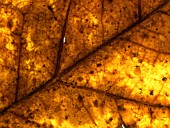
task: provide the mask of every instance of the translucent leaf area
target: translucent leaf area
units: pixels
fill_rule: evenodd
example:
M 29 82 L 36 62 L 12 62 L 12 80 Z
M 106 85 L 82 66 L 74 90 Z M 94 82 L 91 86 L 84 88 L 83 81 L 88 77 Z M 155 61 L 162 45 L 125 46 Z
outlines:
M 170 128 L 170 0 L 0 0 L 0 128 Z

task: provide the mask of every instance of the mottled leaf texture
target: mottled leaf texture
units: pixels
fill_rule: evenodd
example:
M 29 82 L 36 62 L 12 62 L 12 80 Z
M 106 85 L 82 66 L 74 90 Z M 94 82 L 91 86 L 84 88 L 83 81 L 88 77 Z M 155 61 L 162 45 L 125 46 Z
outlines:
M 170 128 L 170 0 L 0 0 L 0 128 Z

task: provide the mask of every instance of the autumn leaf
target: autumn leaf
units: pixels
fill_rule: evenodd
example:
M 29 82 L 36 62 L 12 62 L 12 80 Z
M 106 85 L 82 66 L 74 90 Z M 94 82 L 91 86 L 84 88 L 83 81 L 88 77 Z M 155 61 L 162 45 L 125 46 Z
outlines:
M 75 0 L 26 0 L 2 0 L 0 3 L 0 89 L 0 127 L 23 128 L 51 127 L 58 128 L 120 128 L 170 128 L 170 71 L 170 6 L 170 0 L 92 0 L 81 1 Z

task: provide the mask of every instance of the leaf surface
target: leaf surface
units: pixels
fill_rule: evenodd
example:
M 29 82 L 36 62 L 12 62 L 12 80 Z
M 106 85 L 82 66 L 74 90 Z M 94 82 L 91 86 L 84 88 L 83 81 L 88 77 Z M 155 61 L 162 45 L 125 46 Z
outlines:
M 153 128 L 157 127 L 166 128 L 170 127 L 170 98 L 169 94 L 170 74 L 169 72 L 170 68 L 170 30 L 169 17 L 170 5 L 169 0 L 158 0 L 154 1 L 138 0 L 125 1 L 121 0 L 91 0 L 84 1 L 70 0 L 58 1 L 60 0 L 46 1 L 29 1 L 7 0 L 0 3 L 1 16 L 0 21 L 0 38 L 0 68 L 1 72 L 0 76 L 0 112 L 0 127 L 43 127 L 72 128 L 76 127 L 117 128 L 123 127 L 138 128 Z

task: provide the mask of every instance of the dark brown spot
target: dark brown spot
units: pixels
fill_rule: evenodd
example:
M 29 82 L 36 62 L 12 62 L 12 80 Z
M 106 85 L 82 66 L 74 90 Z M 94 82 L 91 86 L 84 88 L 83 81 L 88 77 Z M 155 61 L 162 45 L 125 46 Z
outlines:
M 106 55 L 104 59 L 108 59 L 108 55 Z
M 53 10 L 51 6 L 48 6 L 48 8 L 52 13 L 53 11 Z
M 112 116 L 111 118 L 109 118 L 110 123 L 113 119 Z
M 67 120 L 69 116 L 67 116 L 69 115 L 65 116 L 66 121 Z
M 132 45 L 128 45 L 128 48 L 132 47 L 130 46 Z
M 96 65 L 98 66 L 96 67 L 101 67 L 101 63 L 100 63 Z
M 25 123 L 28 124 L 26 123 L 31 123 L 31 121 L 30 120 L 26 120 Z
M 110 123 L 113 119 L 111 116 L 108 121 L 107 119 L 106 122 L 108 124 L 110 124 Z
M 13 23 L 12 19 L 9 19 L 7 23 L 7 26 L 10 30 L 13 26 Z
M 83 102 L 83 98 L 80 94 L 78 97 L 78 101 L 81 102 Z
M 82 81 L 84 79 L 82 77 L 78 77 L 78 81 Z
M 114 1 L 112 0 L 108 0 L 109 3 L 112 3 Z
M 53 91 L 56 91 L 58 89 L 54 88 L 53 87 Z
M 134 57 L 137 57 L 139 55 L 137 51 L 136 53 L 132 53 Z
M 164 95 L 168 96 L 170 95 L 166 92 L 166 94 Z
M 165 64 L 166 63 L 169 61 L 165 60 Z
M 82 24 L 79 28 L 79 32 L 82 33 L 84 32 L 84 28 Z
M 98 100 L 95 100 L 93 103 L 95 107 L 98 107 Z
M 149 36 L 145 33 L 143 33 L 142 37 L 144 38 L 148 38 Z
M 140 69 L 140 66 L 136 65 L 136 69 Z
M 118 106 L 118 110 L 122 111 L 127 110 L 123 107 L 125 106 Z
M 137 61 L 140 63 L 142 63 L 142 60 L 140 59 Z
M 93 74 L 95 72 L 92 70 L 91 69 L 90 74 Z
M 154 112 L 153 111 L 150 107 L 149 110 L 149 112 L 151 117 L 152 117 Z
M 34 114 L 32 113 L 30 113 L 28 114 L 29 118 L 33 119 L 34 118 Z

